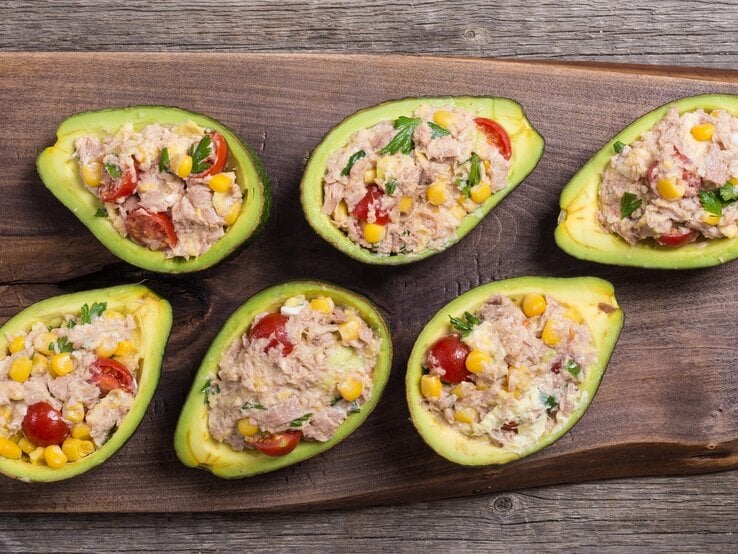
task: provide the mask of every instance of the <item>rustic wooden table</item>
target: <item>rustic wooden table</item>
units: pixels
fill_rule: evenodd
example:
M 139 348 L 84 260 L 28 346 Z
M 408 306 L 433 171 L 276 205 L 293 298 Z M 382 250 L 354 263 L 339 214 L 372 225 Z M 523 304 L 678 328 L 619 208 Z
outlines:
M 540 59 L 559 59 L 738 68 L 738 42 L 734 41 L 738 2 L 664 1 L 642 2 L 636 7 L 599 0 L 558 3 L 538 1 L 523 9 L 508 1 L 496 6 L 478 0 L 458 4 L 436 0 L 416 2 L 378 2 L 353 8 L 350 2 L 280 2 L 273 5 L 252 1 L 186 2 L 175 0 L 111 2 L 104 7 L 100 1 L 58 2 L 5 0 L 0 7 L 0 49 L 7 51 L 34 50 L 167 50 L 372 52 L 396 52 Z M 644 478 L 568 485 L 410 505 L 327 512 L 283 514 L 101 515 L 22 515 L 0 517 L 0 551 L 201 550 L 229 549 L 413 551 L 433 547 L 457 551 L 648 548 L 669 551 L 728 550 L 736 549 L 738 471 L 680 478 Z

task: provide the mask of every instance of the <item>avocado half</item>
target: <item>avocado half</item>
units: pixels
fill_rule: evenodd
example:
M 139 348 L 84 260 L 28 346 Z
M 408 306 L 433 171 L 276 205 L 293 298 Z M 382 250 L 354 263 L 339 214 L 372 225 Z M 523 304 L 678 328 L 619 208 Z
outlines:
M 611 158 L 615 154 L 614 145 L 617 141 L 627 144 L 631 144 L 660 121 L 674 105 L 681 114 L 701 108 L 708 112 L 714 109 L 725 110 L 738 117 L 738 96 L 722 94 L 709 94 L 682 98 L 659 107 L 636 120 L 615 136 L 580 169 L 563 189 L 560 199 L 560 212 L 558 224 L 555 230 L 555 239 L 560 248 L 569 254 L 580 259 L 615 265 L 665 269 L 686 269 L 718 265 L 738 257 L 738 238 L 701 241 L 678 247 L 664 247 L 650 241 L 631 245 L 617 235 L 609 232 L 597 222 L 598 194 L 601 178 Z
M 260 230 L 268 218 L 271 200 L 269 182 L 264 166 L 254 150 L 225 125 L 207 116 L 173 107 L 157 106 L 135 106 L 79 113 L 66 118 L 57 129 L 57 142 L 40 153 L 37 162 L 37 170 L 44 184 L 111 252 L 131 264 L 149 270 L 165 273 L 180 273 L 198 271 L 212 266 L 225 258 Z M 107 217 L 95 217 L 96 211 L 105 205 L 86 189 L 79 174 L 77 161 L 73 157 L 75 140 L 82 135 L 94 134 L 102 137 L 115 133 L 125 124 L 131 123 L 137 131 L 149 124 L 178 124 L 190 120 L 204 128 L 216 130 L 224 136 L 229 148 L 229 166 L 236 167 L 237 181 L 244 195 L 244 202 L 238 219 L 208 251 L 196 258 L 167 258 L 163 252 L 150 250 L 119 234 Z
M 426 443 L 440 455 L 457 464 L 475 466 L 504 464 L 531 454 L 551 444 L 563 435 L 581 418 L 595 395 L 622 328 L 623 314 L 618 306 L 611 283 L 595 277 L 561 278 L 535 277 L 521 277 L 486 284 L 468 291 L 445 306 L 430 320 L 418 337 L 409 358 L 406 379 L 406 393 L 412 421 Z M 422 366 L 426 352 L 435 341 L 452 331 L 449 322 L 449 315 L 458 316 L 467 311 L 474 313 L 490 296 L 500 293 L 518 301 L 531 292 L 550 295 L 563 304 L 575 309 L 588 325 L 598 353 L 597 361 L 588 370 L 581 387 L 583 394 L 579 404 L 566 424 L 554 433 L 546 435 L 529 449 L 521 453 L 514 452 L 495 446 L 484 437 L 472 438 L 458 431 L 425 407 L 420 385 L 423 372 Z
M 342 441 L 363 423 L 377 404 L 389 377 L 392 361 L 392 345 L 389 327 L 376 306 L 368 299 L 355 293 L 328 283 L 315 281 L 296 281 L 280 284 L 262 291 L 251 297 L 233 313 L 212 343 L 195 376 L 193 385 L 184 405 L 176 428 L 174 442 L 177 455 L 186 466 L 204 469 L 222 478 L 241 478 L 271 471 L 297 463 L 322 453 Z M 382 342 L 373 376 L 374 390 L 371 398 L 361 406 L 361 412 L 349 415 L 330 440 L 325 442 L 301 441 L 291 453 L 280 457 L 270 457 L 255 450 L 235 451 L 229 445 L 215 441 L 208 431 L 208 413 L 205 390 L 211 376 L 217 373 L 219 361 L 224 351 L 238 338 L 248 331 L 255 316 L 264 311 L 276 311 L 288 298 L 302 293 L 307 297 L 320 295 L 332 298 L 336 304 L 353 307 L 377 334 Z
M 101 464 L 124 445 L 139 425 L 154 394 L 159 380 L 162 360 L 172 323 L 171 304 L 142 285 L 124 285 L 109 288 L 86 291 L 49 298 L 32 305 L 16 315 L 0 328 L 0 351 L 7 351 L 9 335 L 28 331 L 33 324 L 39 321 L 52 326 L 62 324 L 64 314 L 78 313 L 83 305 L 104 301 L 109 309 L 118 311 L 124 314 L 133 314 L 141 330 L 140 337 L 141 367 L 137 377 L 138 389 L 131 409 L 122 422 L 105 444 L 83 459 L 65 464 L 62 468 L 56 469 L 43 465 L 34 465 L 23 460 L 15 460 L 0 457 L 0 473 L 27 482 L 49 482 L 67 479 L 81 474 Z
M 448 248 L 474 229 L 490 211 L 496 205 L 531 173 L 543 155 L 544 140 L 527 118 L 520 104 L 508 98 L 492 97 L 417 97 L 385 102 L 350 115 L 327 133 L 310 156 L 301 183 L 301 202 L 308 222 L 318 234 L 342 252 L 364 263 L 387 265 L 399 265 L 421 260 Z M 492 194 L 479 208 L 464 218 L 456 233 L 442 250 L 429 249 L 414 254 L 380 255 L 354 243 L 332 223 L 330 215 L 324 214 L 321 209 L 324 201 L 323 182 L 328 160 L 333 152 L 345 146 L 354 132 L 386 120 L 393 120 L 400 116 L 408 116 L 423 104 L 440 107 L 450 105 L 471 111 L 479 117 L 492 119 L 500 124 L 507 132 L 511 141 L 512 151 L 506 187 Z

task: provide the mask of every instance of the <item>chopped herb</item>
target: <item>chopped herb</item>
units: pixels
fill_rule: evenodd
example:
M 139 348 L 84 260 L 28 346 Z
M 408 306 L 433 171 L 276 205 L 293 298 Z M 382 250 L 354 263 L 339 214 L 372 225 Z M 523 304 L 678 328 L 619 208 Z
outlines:
M 407 246 L 406 244 L 402 244 L 399 249 L 398 252 L 401 254 L 406 254 L 407 252 Z
M 343 399 L 340 396 L 335 398 L 331 401 L 331 406 L 334 406 Z
M 351 402 L 350 407 L 347 414 L 351 414 L 360 413 L 361 410 L 358 401 L 355 401 Z
M 242 405 L 242 409 L 246 410 L 247 409 L 255 409 L 264 410 L 266 409 L 262 404 L 253 402 L 247 402 Z
M 470 197 L 470 188 L 468 185 L 467 181 L 461 178 L 457 178 L 455 181 L 455 186 L 456 186 L 461 189 L 462 194 L 466 197 Z
M 200 392 L 205 393 L 209 392 L 209 390 L 211 385 L 211 381 L 209 378 L 202 387 L 201 386 Z
M 704 190 L 699 192 L 699 199 L 705 211 L 718 216 L 722 215 L 722 210 L 723 204 L 717 191 L 706 191 Z
M 122 177 L 122 171 L 120 167 L 116 165 L 107 163 L 105 163 L 104 166 L 105 169 L 108 174 L 115 178 L 119 178 Z
M 76 326 L 76 322 L 73 320 L 69 320 L 67 323 L 66 327 L 68 328 L 72 328 Z
M 67 337 L 61 337 L 55 342 L 57 343 L 52 342 L 49 344 L 48 349 L 54 352 L 59 353 L 67 352 L 71 353 L 75 350 Z
M 108 213 L 106 208 L 99 208 L 95 213 L 95 217 L 107 217 Z
M 613 145 L 613 147 L 616 153 L 621 153 L 625 147 L 626 146 L 623 142 L 619 141 L 616 141 Z
M 191 174 L 201 173 L 211 167 L 210 163 L 205 162 L 205 159 L 211 155 L 211 145 L 212 143 L 210 135 L 206 134 L 199 142 L 196 147 L 194 144 L 190 146 L 188 153 L 192 158 L 193 162 L 192 163 Z
M 476 153 L 472 153 L 470 160 L 471 164 L 467 184 L 470 188 L 477 185 L 481 180 L 481 163 L 479 157 Z
M 575 377 L 578 377 L 581 371 L 581 368 L 579 364 L 572 360 L 570 360 L 566 362 L 565 368 L 569 373 Z
M 412 136 L 415 130 L 422 121 L 418 118 L 410 118 L 401 116 L 394 121 L 394 128 L 398 131 L 386 146 L 379 151 L 380 154 L 395 154 L 398 152 L 409 154 L 413 148 Z
M 452 134 L 447 129 L 433 122 L 429 122 L 427 123 L 431 130 L 431 139 L 435 139 Z
M 101 316 L 103 312 L 107 309 L 107 303 L 105 302 L 97 303 L 99 302 L 94 302 L 90 308 L 86 303 L 82 306 L 81 311 L 81 322 L 84 324 L 90 324 L 93 318 Z
M 541 398 L 543 403 L 546 407 L 549 414 L 558 407 L 558 402 L 556 398 L 552 395 L 544 395 L 542 394 Z
M 642 199 L 638 198 L 635 194 L 629 192 L 625 192 L 621 199 L 621 219 L 629 217 L 640 207 L 642 203 Z
M 738 200 L 738 187 L 730 182 L 726 182 L 719 190 L 719 194 L 723 202 L 730 202 Z
M 392 195 L 394 194 L 398 185 L 397 181 L 394 179 L 389 179 L 385 184 L 385 190 L 387 194 Z
M 472 330 L 474 326 L 479 324 L 481 321 L 478 317 L 468 312 L 464 312 L 463 319 L 449 316 L 452 327 L 461 332 L 462 336 L 468 335 Z
M 350 156 L 346 165 L 341 172 L 341 176 L 348 176 L 353 165 L 359 160 L 366 156 L 365 150 L 359 150 Z
M 295 428 L 300 427 L 308 421 L 313 414 L 312 413 L 308 413 L 296 419 L 295 419 L 290 422 L 290 426 L 291 428 Z
M 158 168 L 160 172 L 171 173 L 170 166 L 170 158 L 167 146 L 161 150 L 158 164 Z

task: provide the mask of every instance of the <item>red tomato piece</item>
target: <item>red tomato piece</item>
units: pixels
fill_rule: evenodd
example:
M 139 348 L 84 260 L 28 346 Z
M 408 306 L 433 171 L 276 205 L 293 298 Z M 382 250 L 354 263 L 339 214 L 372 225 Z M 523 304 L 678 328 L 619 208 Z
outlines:
M 287 317 L 279 313 L 270 313 L 259 320 L 256 324 L 252 326 L 250 333 L 250 339 L 271 338 L 264 350 L 266 352 L 274 347 L 281 346 L 282 355 L 286 356 L 291 353 L 294 348 L 287 336 L 286 327 Z
M 512 152 L 511 142 L 507 133 L 503 127 L 498 123 L 492 120 L 485 118 L 475 118 L 475 122 L 477 126 L 485 135 L 488 141 L 489 142 L 497 147 L 502 155 L 506 160 L 510 159 Z
M 98 358 L 90 367 L 92 375 L 90 381 L 98 386 L 103 396 L 115 389 L 121 389 L 127 392 L 132 393 L 134 389 L 134 380 L 131 374 L 125 366 L 114 360 L 106 358 Z
M 282 456 L 288 454 L 294 450 L 302 438 L 303 432 L 299 431 L 286 431 L 265 436 L 254 441 L 253 446 L 262 453 L 269 456 L 276 457 Z
M 101 185 L 98 190 L 100 199 L 104 202 L 112 202 L 120 199 L 124 199 L 133 194 L 136 189 L 137 183 L 137 176 L 136 172 L 127 170 L 118 178 L 113 177 L 106 172 L 104 174 Z
M 202 178 L 222 172 L 225 167 L 229 153 L 227 143 L 223 136 L 219 132 L 213 131 L 208 133 L 211 139 L 211 153 L 204 161 L 211 164 L 208 168 L 201 172 L 191 176 L 197 178 Z
M 125 223 L 127 231 L 132 240 L 142 245 L 154 250 L 163 250 L 168 246 L 172 248 L 177 245 L 177 236 L 171 219 L 166 212 L 154 213 L 149 212 L 143 208 L 138 208 L 127 215 Z
M 678 247 L 690 242 L 696 238 L 697 232 L 693 230 L 682 233 L 671 232 L 657 237 L 657 242 L 663 246 L 674 247 Z
M 62 414 L 52 406 L 45 402 L 38 402 L 29 406 L 26 414 L 22 422 L 22 429 L 26 437 L 33 443 L 38 446 L 60 445 L 69 436 L 70 432 L 69 428 L 62 418 Z
M 367 187 L 367 192 L 363 198 L 356 205 L 353 210 L 353 215 L 358 219 L 362 221 L 367 221 L 369 212 L 373 207 L 375 214 L 377 224 L 384 225 L 388 223 L 390 218 L 388 213 L 380 207 L 381 200 L 384 196 L 384 192 L 376 185 L 372 184 Z
M 448 383 L 458 383 L 468 378 L 470 374 L 465 365 L 465 361 L 470 351 L 469 347 L 461 341 L 459 335 L 451 334 L 438 339 L 430 348 L 429 363 L 434 366 L 442 368 L 445 372 L 441 379 Z

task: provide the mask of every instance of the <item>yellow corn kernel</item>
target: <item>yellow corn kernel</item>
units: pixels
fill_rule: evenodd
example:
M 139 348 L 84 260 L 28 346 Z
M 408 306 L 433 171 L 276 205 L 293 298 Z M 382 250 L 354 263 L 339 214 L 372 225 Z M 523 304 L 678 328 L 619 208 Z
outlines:
M 467 356 L 465 363 L 466 368 L 472 373 L 479 374 L 483 372 L 486 365 L 492 361 L 492 357 L 485 353 L 479 350 L 472 350 Z
M 193 161 L 192 157 L 186 154 L 180 161 L 177 166 L 175 173 L 180 178 L 184 179 L 190 175 L 192 169 Z
M 43 354 L 48 355 L 53 354 L 53 351 L 48 348 L 51 344 L 56 342 L 57 336 L 53 333 L 49 332 L 41 335 L 34 340 L 34 346 L 36 350 Z
M 433 119 L 435 123 L 447 129 L 454 123 L 455 117 L 453 113 L 449 111 L 445 110 L 438 110 L 433 114 Z
M 124 357 L 134 353 L 136 348 L 133 342 L 128 340 L 123 340 L 118 343 L 113 356 L 120 357 Z
M 382 225 L 374 223 L 367 223 L 364 228 L 363 234 L 366 241 L 372 244 L 378 243 L 382 241 L 386 235 L 386 228 Z
M 7 438 L 0 438 L 0 457 L 12 459 L 20 459 L 22 455 L 22 451 L 18 444 Z
M 51 359 L 51 369 L 56 376 L 63 376 L 68 374 L 73 371 L 74 367 L 73 361 L 69 352 L 62 353 L 53 355 Z
M 731 176 L 728 181 L 729 181 L 729 183 L 735 186 L 738 186 L 738 176 Z
M 31 441 L 24 436 L 23 435 L 17 443 L 19 447 L 24 453 L 29 454 L 36 449 L 36 445 L 31 442 Z
M 60 447 L 57 445 L 51 445 L 44 448 L 43 455 L 47 465 L 52 468 L 57 469 L 63 467 L 67 461 L 67 457 Z
M 243 418 L 238 420 L 237 425 L 238 430 L 241 435 L 245 437 L 251 437 L 259 432 L 259 427 L 252 422 L 249 418 Z
M 463 206 L 460 205 L 462 204 L 456 203 L 451 209 L 450 207 L 450 212 L 458 219 L 462 219 L 466 217 L 467 213 Z
M 34 375 L 42 375 L 47 372 L 48 372 L 49 366 L 48 358 L 41 354 L 36 353 L 33 357 L 32 362 L 32 366 L 31 373 Z
M 464 423 L 473 423 L 476 415 L 476 411 L 472 408 L 462 408 L 455 411 L 454 416 L 457 422 Z
M 73 462 L 77 461 L 83 457 L 80 448 L 81 440 L 75 438 L 69 437 L 65 439 L 61 447 L 62 452 L 66 457 L 68 461 Z
M 90 426 L 85 423 L 78 423 L 73 425 L 71 429 L 71 437 L 78 439 L 89 439 L 91 430 Z
M 83 180 L 86 185 L 92 188 L 98 187 L 101 183 L 102 177 L 102 167 L 100 163 L 96 162 L 92 162 L 81 166 L 81 175 Z
M 230 177 L 226 174 L 222 173 L 217 174 L 212 176 L 208 184 L 211 189 L 216 192 L 226 192 L 230 190 L 232 182 Z
M 106 310 L 103 315 L 106 319 L 114 320 L 121 319 L 125 318 L 124 314 L 118 311 L 114 310 Z
M 705 213 L 701 218 L 701 219 L 705 224 L 712 225 L 717 225 L 719 224 L 721 220 L 721 216 L 716 214 L 709 213 Z
M 471 188 L 470 193 L 470 197 L 475 203 L 480 204 L 486 201 L 491 195 L 491 189 L 488 183 L 484 182 L 478 184 Z
M 546 310 L 547 304 L 546 300 L 541 294 L 535 293 L 529 293 L 523 298 L 522 305 L 522 309 L 526 317 L 533 317 L 541 315 Z
M 377 174 L 376 169 L 372 168 L 368 168 L 364 173 L 363 178 L 365 184 L 371 184 L 375 182 L 377 177 Z
M 461 384 L 460 383 L 456 385 L 451 389 L 451 393 L 455 395 L 458 399 L 462 399 L 466 396 L 464 392 L 464 390 Z
M 685 194 L 685 187 L 677 182 L 672 178 L 661 178 L 657 183 L 657 190 L 662 197 L 667 200 L 672 201 L 680 199 Z
M 17 444 L 24 435 L 22 431 L 19 431 L 14 434 L 7 438 L 13 442 L 13 443 Z
M 579 311 L 572 308 L 569 308 L 565 313 L 565 317 L 575 322 L 580 324 L 584 321 L 583 317 L 579 312 Z
M 8 348 L 11 354 L 15 354 L 25 349 L 25 340 L 24 336 L 18 336 L 13 339 L 9 344 Z
M 715 126 L 711 123 L 701 123 L 703 124 L 698 124 L 692 127 L 691 133 L 694 138 L 699 141 L 707 141 L 711 140 L 715 130 Z
M 30 358 L 26 357 L 21 357 L 14 360 L 8 373 L 8 376 L 14 381 L 21 383 L 25 382 L 29 378 L 33 364 Z
M 79 423 L 84 420 L 85 412 L 83 404 L 79 402 L 76 403 L 64 408 L 63 413 L 63 417 L 69 421 L 73 423 Z
M 491 164 L 490 160 L 484 160 L 483 163 L 483 167 L 484 165 L 485 172 L 488 172 L 491 166 Z
M 555 328 L 553 320 L 549 319 L 544 326 L 541 337 L 545 344 L 552 347 L 557 345 L 561 341 L 561 337 Z
M 89 440 L 81 440 L 79 445 L 79 449 L 81 457 L 85 457 L 90 454 L 92 454 L 95 450 L 95 445 L 93 441 Z
M 118 345 L 116 341 L 108 337 L 106 337 L 99 343 L 95 350 L 97 356 L 105 358 L 110 358 L 116 352 Z
M 476 385 L 476 389 L 481 391 L 485 391 L 489 389 L 489 385 L 485 383 L 477 383 Z
M 358 339 L 360 326 L 359 321 L 352 319 L 343 323 L 339 324 L 338 328 L 340 336 L 344 342 L 350 342 L 354 340 Z
M 738 234 L 738 226 L 735 223 L 728 225 L 721 228 L 722 235 L 728 238 L 735 238 Z
M 224 221 L 227 226 L 233 225 L 237 220 L 240 215 L 242 205 L 242 201 L 239 200 L 231 207 L 228 213 L 224 218 Z
M 331 313 L 335 307 L 335 304 L 332 298 L 323 296 L 318 297 L 310 301 L 310 308 L 316 311 L 323 313 Z
M 409 197 L 403 197 L 398 201 L 398 206 L 400 213 L 405 214 L 409 213 L 413 209 L 414 202 L 413 198 Z
M 510 369 L 507 379 L 506 387 L 507 391 L 513 393 L 516 399 L 519 399 L 522 395 L 531 385 L 531 378 L 527 369 L 522 367 L 514 367 Z
M 359 398 L 363 391 L 363 384 L 358 380 L 350 376 L 348 379 L 337 385 L 337 390 L 344 400 L 351 402 Z
M 38 446 L 33 451 L 28 454 L 30 462 L 35 465 L 38 465 L 44 462 L 44 452 L 45 451 L 44 447 Z
M 435 206 L 439 206 L 445 203 L 448 199 L 448 192 L 445 183 L 437 181 L 428 186 L 426 193 L 429 202 Z
M 348 207 L 345 201 L 341 200 L 332 213 L 332 217 L 337 223 L 341 224 L 346 222 L 348 218 Z
M 440 398 L 442 389 L 442 385 L 439 376 L 431 374 L 426 374 L 421 377 L 421 391 L 424 397 L 429 399 L 434 398 Z
M 11 420 L 13 413 L 13 409 L 8 405 L 3 407 L 0 411 L 0 416 L 7 422 Z

